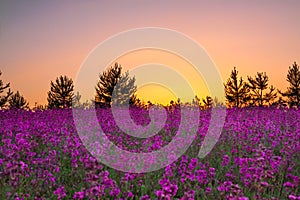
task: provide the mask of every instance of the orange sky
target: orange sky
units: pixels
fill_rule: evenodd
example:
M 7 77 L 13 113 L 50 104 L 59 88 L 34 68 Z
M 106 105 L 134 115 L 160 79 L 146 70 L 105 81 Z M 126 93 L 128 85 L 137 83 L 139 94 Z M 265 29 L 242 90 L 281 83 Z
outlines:
M 136 77 L 136 83 L 139 85 L 140 82 L 147 77 L 152 75 L 151 79 L 156 76 L 160 76 L 159 79 L 163 79 L 164 77 L 173 75 L 168 70 L 158 69 L 164 66 L 176 71 L 181 76 L 188 81 L 190 85 L 186 85 L 178 80 L 174 80 L 167 86 L 163 87 L 156 84 L 150 83 L 138 89 L 137 94 L 141 99 L 149 99 L 153 102 L 166 104 L 170 102 L 170 99 L 177 100 L 178 95 L 183 102 L 190 101 L 194 98 L 194 95 L 186 93 L 190 86 L 198 96 L 203 96 L 210 95 L 204 79 L 194 70 L 192 65 L 185 60 L 175 55 L 165 51 L 149 49 L 144 50 L 134 51 L 124 55 L 116 60 L 116 62 L 121 63 L 125 70 L 131 70 L 136 66 L 140 66 L 146 63 L 150 63 L 148 67 L 153 67 L 157 66 L 157 70 L 149 69 L 149 73 L 146 72 Z M 174 91 L 174 88 L 180 88 L 179 92 L 176 96 L 176 91 Z
M 113 35 L 133 28 L 150 27 L 159 27 L 172 29 L 183 33 L 192 38 L 204 47 L 217 66 L 224 83 L 235 65 L 241 74 L 245 78 L 249 75 L 253 76 L 259 71 L 268 73 L 271 84 L 280 89 L 287 88 L 286 76 L 288 68 L 295 61 L 300 62 L 300 1 L 295 0 L 283 1 L 257 1 L 227 1 L 223 0 L 215 1 L 156 1 L 145 0 L 141 1 L 127 0 L 117 2 L 113 1 L 79 1 L 75 3 L 66 1 L 43 2 L 31 1 L 22 2 L 14 1 L 0 2 L 0 69 L 3 73 L 1 77 L 4 81 L 11 83 L 11 88 L 15 91 L 19 90 L 33 106 L 35 101 L 41 104 L 46 104 L 46 95 L 50 88 L 50 81 L 61 75 L 66 75 L 74 79 L 82 63 L 92 49 L 101 42 Z M 168 60 L 169 56 L 158 53 L 144 51 L 142 56 L 127 55 L 119 61 L 124 67 L 129 69 L 142 62 L 161 62 L 177 69 L 183 66 L 179 64 L 185 61 L 173 59 Z M 186 73 L 188 80 L 193 86 L 199 96 L 206 96 L 205 87 L 199 78 L 197 83 L 192 77 L 192 72 L 182 70 L 182 74 Z M 160 91 L 155 94 L 153 88 L 144 86 L 139 92 L 145 97 L 157 97 L 166 92 Z

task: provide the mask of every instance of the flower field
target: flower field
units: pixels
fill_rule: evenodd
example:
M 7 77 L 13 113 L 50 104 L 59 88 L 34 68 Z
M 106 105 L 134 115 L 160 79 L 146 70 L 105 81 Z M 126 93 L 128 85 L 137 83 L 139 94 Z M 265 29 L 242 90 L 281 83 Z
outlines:
M 241 200 L 252 199 L 300 199 L 300 110 L 294 109 L 259 108 L 244 108 L 240 109 L 228 109 L 225 123 L 219 140 L 209 155 L 202 159 L 197 156 L 210 122 L 210 110 L 201 110 L 199 119 L 189 119 L 199 123 L 197 135 L 192 144 L 183 155 L 175 162 L 162 169 L 148 173 L 127 173 L 110 168 L 96 160 L 82 143 L 73 120 L 73 114 L 71 109 L 38 111 L 10 110 L 0 110 L 0 199 L 167 199 L 237 199 Z M 109 109 L 97 109 L 98 122 L 109 139 L 119 147 L 131 152 L 151 152 L 161 148 L 169 143 L 175 135 L 181 120 L 180 115 L 180 108 L 173 111 L 167 111 L 167 119 L 163 129 L 157 134 L 148 138 L 135 138 L 121 131 L 117 126 Z M 148 111 L 136 108 L 130 111 L 131 116 L 137 124 L 145 125 L 150 123 Z M 92 123 L 79 127 L 88 131 L 97 125 Z

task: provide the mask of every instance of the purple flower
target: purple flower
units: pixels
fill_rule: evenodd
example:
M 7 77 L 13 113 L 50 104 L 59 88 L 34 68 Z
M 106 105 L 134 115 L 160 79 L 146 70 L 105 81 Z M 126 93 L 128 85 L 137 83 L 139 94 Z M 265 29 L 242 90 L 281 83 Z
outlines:
M 116 187 L 115 187 L 110 191 L 110 195 L 113 196 L 118 196 L 120 193 L 120 189 Z
M 285 182 L 283 185 L 284 187 L 289 188 L 294 188 L 294 184 L 290 182 Z
M 211 193 L 212 189 L 209 187 L 206 188 L 206 193 L 209 193 L 207 194 Z
M 151 200 L 149 196 L 147 195 L 145 195 L 141 197 L 141 200 Z
M 223 156 L 223 160 L 221 165 L 223 166 L 227 166 L 229 164 L 229 160 L 230 160 L 229 156 L 227 154 Z
M 189 164 L 188 169 L 190 170 L 194 170 L 197 164 L 198 160 L 198 158 L 192 158 Z
M 238 200 L 249 200 L 249 198 L 247 197 L 238 197 Z
M 77 192 L 73 195 L 73 199 L 83 199 L 85 196 L 84 192 Z
M 134 195 L 131 191 L 129 192 L 128 193 L 127 198 L 133 198 L 134 196 Z
M 214 177 L 216 173 L 216 172 L 215 168 L 211 167 L 210 166 L 209 171 L 210 177 Z
M 54 194 L 58 196 L 58 199 L 60 199 L 66 196 L 66 193 L 64 189 L 64 186 L 62 186 L 58 188 L 54 191 Z
M 288 196 L 290 200 L 300 200 L 300 196 L 290 195 Z
M 266 187 L 268 187 L 269 183 L 268 185 L 268 182 L 261 182 L 261 186 Z

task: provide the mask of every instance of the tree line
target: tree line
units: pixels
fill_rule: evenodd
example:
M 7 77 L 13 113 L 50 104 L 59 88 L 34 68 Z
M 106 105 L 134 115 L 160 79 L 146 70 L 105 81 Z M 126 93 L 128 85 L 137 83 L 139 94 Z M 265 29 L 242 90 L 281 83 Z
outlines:
M 254 77 L 248 76 L 245 82 L 242 77 L 238 77 L 238 72 L 235 67 L 231 73 L 230 77 L 224 85 L 227 104 L 230 107 L 257 106 L 280 106 L 299 107 L 300 103 L 300 73 L 299 66 L 295 61 L 294 64 L 289 67 L 286 79 L 286 81 L 290 84 L 285 92 L 278 90 L 272 85 L 269 86 L 269 78 L 266 73 L 258 72 Z
M 269 78 L 265 72 L 258 72 L 254 77 L 248 76 L 245 80 L 239 76 L 235 66 L 231 72 L 230 76 L 224 84 L 224 87 L 227 107 L 271 106 L 296 107 L 300 107 L 300 71 L 298 63 L 294 62 L 289 68 L 287 73 L 286 80 L 289 84 L 286 91 L 281 91 L 269 84 Z M 95 87 L 95 98 L 91 100 L 94 107 L 109 107 L 113 104 L 118 105 L 128 104 L 133 106 L 146 107 L 153 104 L 149 101 L 146 103 L 136 96 L 137 87 L 135 84 L 135 77 L 130 77 L 128 71 L 122 74 L 122 66 L 116 63 L 103 72 L 99 74 L 99 79 Z M 88 101 L 81 103 L 81 96 L 78 92 L 74 95 L 74 87 L 73 80 L 65 76 L 58 76 L 56 80 L 50 82 L 50 90 L 47 94 L 48 105 L 44 106 L 35 104 L 35 109 L 51 109 L 56 108 L 85 107 L 92 106 Z M 28 102 L 18 91 L 14 93 L 10 89 L 10 83 L 4 84 L 0 78 L 0 108 L 23 109 L 29 109 Z M 220 104 L 217 98 L 207 97 L 201 100 L 196 95 L 192 102 L 200 106 L 205 109 L 210 108 L 213 104 L 217 105 Z M 176 102 L 170 100 L 170 106 L 175 106 L 181 103 L 179 97 Z M 0 76 L 2 75 L 0 70 Z

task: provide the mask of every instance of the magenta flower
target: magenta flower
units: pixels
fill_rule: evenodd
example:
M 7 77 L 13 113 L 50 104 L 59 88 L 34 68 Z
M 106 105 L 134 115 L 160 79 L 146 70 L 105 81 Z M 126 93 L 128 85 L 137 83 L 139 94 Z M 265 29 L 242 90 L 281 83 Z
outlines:
M 58 199 L 61 199 L 66 196 L 66 193 L 64 189 L 64 186 L 62 186 L 58 188 L 54 191 L 54 194 L 58 196 Z
M 229 163 L 230 159 L 228 155 L 227 154 L 223 156 L 223 160 L 221 165 L 223 166 L 227 166 Z
M 83 199 L 85 196 L 84 192 L 76 192 L 75 194 L 74 192 L 73 199 L 77 199 L 75 200 L 79 199 Z

